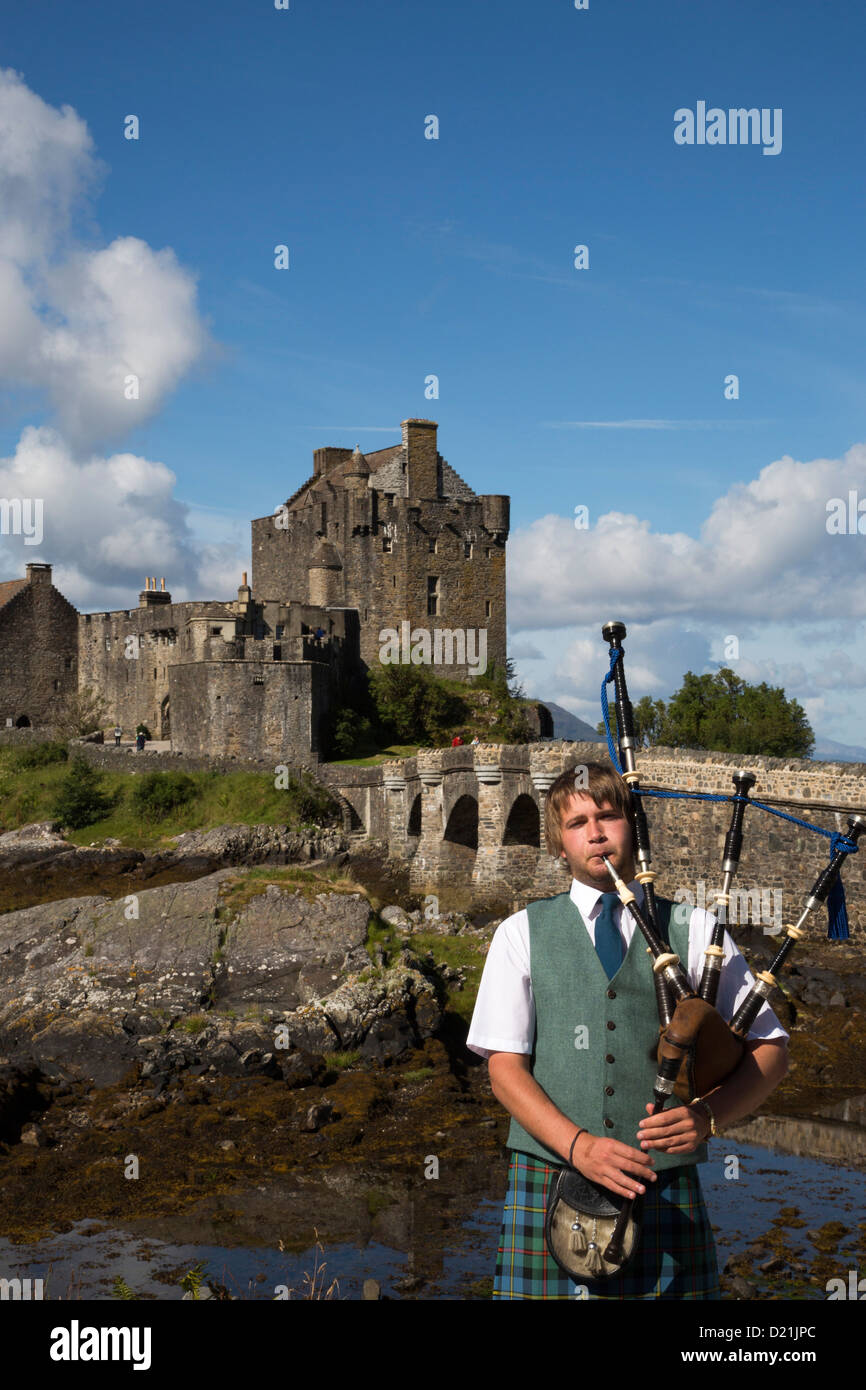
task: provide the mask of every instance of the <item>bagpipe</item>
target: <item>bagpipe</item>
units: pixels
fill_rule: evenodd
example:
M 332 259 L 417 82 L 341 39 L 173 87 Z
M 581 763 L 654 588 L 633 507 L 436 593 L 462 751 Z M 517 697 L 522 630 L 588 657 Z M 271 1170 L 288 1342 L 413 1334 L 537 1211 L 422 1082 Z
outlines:
M 730 798 L 697 794 L 692 799 L 731 800 L 731 820 L 724 848 L 723 885 L 710 910 L 721 908 L 705 955 L 699 988 L 695 991 L 678 956 L 672 952 L 660 929 L 650 852 L 649 832 L 635 763 L 636 741 L 634 717 L 624 673 L 622 641 L 627 631 L 622 621 L 605 623 L 601 633 L 610 646 L 611 667 L 602 685 L 602 705 L 612 762 L 629 787 L 633 812 L 636 878 L 644 890 L 643 908 L 638 907 L 633 893 L 605 858 L 619 897 L 645 939 L 652 963 L 659 1016 L 658 1071 L 654 1087 L 652 1115 L 659 1113 L 673 1094 L 685 1105 L 721 1084 L 739 1065 L 745 1052 L 745 1040 L 755 1019 L 777 983 L 776 977 L 797 941 L 805 935 L 804 922 L 815 908 L 833 898 L 845 916 L 839 872 L 848 854 L 856 851 L 858 838 L 866 831 L 866 815 L 852 814 L 848 819 L 848 835 L 831 835 L 831 859 L 813 884 L 796 925 L 787 927 L 785 937 L 768 969 L 758 973 L 751 989 L 727 1023 L 715 1008 L 724 951 L 723 944 L 731 886 L 738 866 L 743 840 L 743 821 L 746 807 L 752 804 L 775 814 L 784 814 L 748 797 L 757 778 L 743 771 L 733 775 L 734 795 Z M 633 1199 L 624 1202 L 603 1258 L 610 1263 L 620 1264 L 624 1236 L 632 1217 Z M 619 759 L 610 733 L 606 684 L 614 682 Z M 790 815 L 782 817 L 813 829 L 821 829 Z

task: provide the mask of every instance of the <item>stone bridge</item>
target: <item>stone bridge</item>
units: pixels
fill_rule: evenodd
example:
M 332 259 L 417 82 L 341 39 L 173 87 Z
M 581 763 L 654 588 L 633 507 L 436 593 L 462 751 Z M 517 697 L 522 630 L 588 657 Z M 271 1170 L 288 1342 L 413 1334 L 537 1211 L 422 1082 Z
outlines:
M 436 892 L 447 902 L 450 889 L 481 901 L 523 902 L 567 889 L 570 878 L 561 863 L 550 859 L 544 847 L 543 822 L 546 793 L 560 771 L 591 760 L 608 762 L 605 745 L 544 740 L 538 743 L 420 750 L 416 756 L 365 769 L 323 764 L 318 772 L 343 802 L 347 826 L 358 841 L 368 837 L 386 845 L 391 857 L 409 864 L 410 884 L 419 893 Z M 637 760 L 643 786 L 731 795 L 733 772 L 744 766 L 758 777 L 752 797 L 830 830 L 845 830 L 848 813 L 866 810 L 866 766 L 712 753 L 685 749 L 652 748 L 643 752 Z M 680 900 L 711 901 L 721 882 L 722 853 L 730 809 L 722 804 L 647 798 L 658 891 Z M 798 915 L 804 896 L 828 858 L 829 840 L 756 809 L 748 811 L 738 884 L 750 897 L 750 920 L 760 921 L 758 904 L 781 904 L 786 925 Z M 866 846 L 845 864 L 844 873 L 852 929 L 866 922 Z

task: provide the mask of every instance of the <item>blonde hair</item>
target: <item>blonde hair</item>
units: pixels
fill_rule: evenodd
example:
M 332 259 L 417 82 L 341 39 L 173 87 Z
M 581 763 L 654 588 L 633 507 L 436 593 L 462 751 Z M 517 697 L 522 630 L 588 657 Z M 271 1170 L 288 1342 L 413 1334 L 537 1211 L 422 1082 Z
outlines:
M 559 775 L 550 788 L 545 804 L 545 837 L 548 853 L 557 859 L 562 850 L 562 818 L 575 795 L 587 796 L 600 808 L 605 802 L 621 813 L 628 821 L 634 834 L 634 818 L 630 792 L 619 774 L 611 768 L 599 763 L 576 764 Z

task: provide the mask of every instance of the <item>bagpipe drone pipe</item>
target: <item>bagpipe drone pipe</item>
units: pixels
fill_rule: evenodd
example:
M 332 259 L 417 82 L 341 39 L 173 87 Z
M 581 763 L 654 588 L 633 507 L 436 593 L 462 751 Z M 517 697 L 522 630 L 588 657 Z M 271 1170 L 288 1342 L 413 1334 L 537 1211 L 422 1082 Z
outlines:
M 755 1019 L 777 982 L 776 976 L 797 941 L 805 935 L 804 923 L 812 910 L 829 900 L 844 919 L 844 900 L 839 879 L 840 868 L 866 829 L 866 816 L 855 814 L 848 818 L 849 835 L 831 834 L 831 861 L 817 877 L 796 924 L 787 928 L 784 940 L 767 970 L 759 972 L 751 989 L 729 1022 L 724 1020 L 715 1007 L 724 952 L 723 943 L 731 885 L 738 866 L 743 839 L 743 817 L 749 804 L 828 835 L 819 828 L 748 798 L 756 777 L 743 771 L 733 775 L 734 795 L 730 798 L 705 794 L 641 792 L 635 761 L 636 744 L 634 717 L 625 679 L 622 642 L 627 630 L 621 621 L 606 622 L 601 633 L 609 645 L 611 665 L 602 687 L 602 706 L 611 759 L 630 790 L 635 830 L 636 879 L 643 887 L 644 905 L 639 909 L 633 893 L 605 858 L 619 897 L 645 939 L 652 963 L 659 1016 L 658 1070 L 653 1093 L 653 1115 L 659 1112 L 674 1094 L 684 1105 L 718 1086 L 739 1066 L 745 1051 L 745 1040 Z M 672 951 L 661 933 L 653 884 L 648 827 L 642 800 L 643 794 L 685 796 L 691 799 L 732 800 L 731 820 L 724 849 L 722 890 L 712 906 L 720 910 L 705 957 L 699 987 L 695 991 L 678 956 Z M 618 1263 L 625 1230 L 632 1215 L 633 1201 L 625 1202 L 603 1258 Z M 606 685 L 614 682 L 619 757 L 610 731 Z M 838 934 L 847 936 L 847 925 Z

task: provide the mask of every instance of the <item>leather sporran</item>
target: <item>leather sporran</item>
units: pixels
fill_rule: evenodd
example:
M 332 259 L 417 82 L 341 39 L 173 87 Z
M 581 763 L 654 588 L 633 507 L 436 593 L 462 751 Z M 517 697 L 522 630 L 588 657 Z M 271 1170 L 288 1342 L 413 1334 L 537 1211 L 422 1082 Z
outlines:
M 603 1254 L 612 1235 L 620 1210 L 626 1199 L 593 1182 L 574 1169 L 566 1168 L 559 1173 L 548 1201 L 545 1223 L 545 1238 L 548 1250 L 564 1273 L 577 1282 L 610 1278 L 623 1271 L 633 1258 L 640 1240 L 644 1195 L 637 1196 L 624 1234 L 622 1259 L 615 1264 L 605 1260 Z

